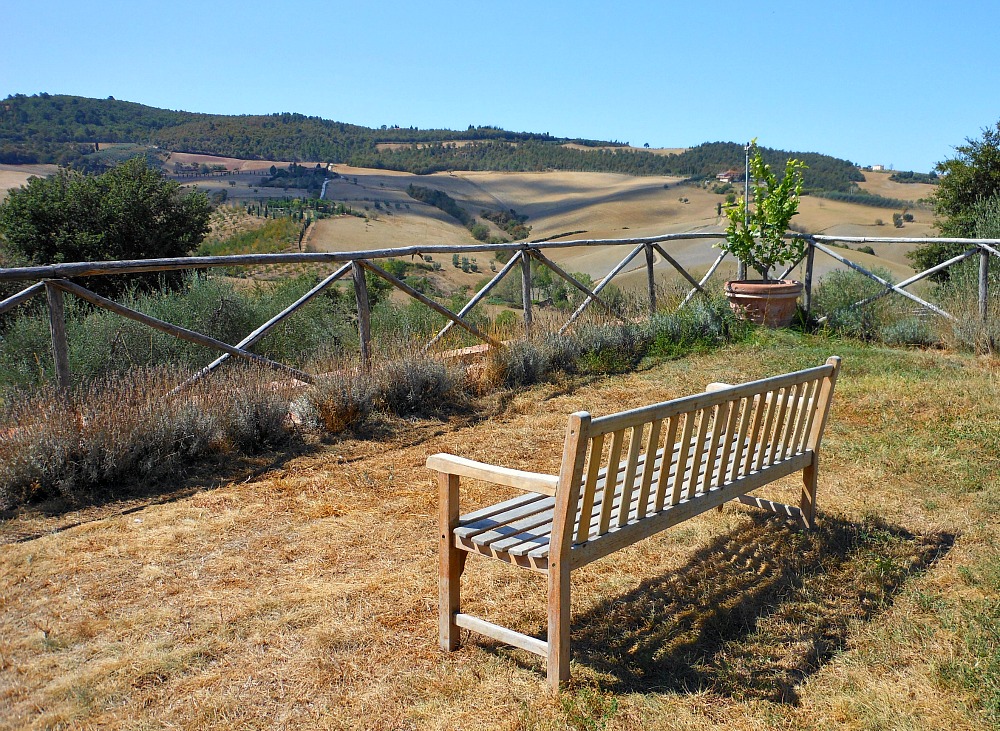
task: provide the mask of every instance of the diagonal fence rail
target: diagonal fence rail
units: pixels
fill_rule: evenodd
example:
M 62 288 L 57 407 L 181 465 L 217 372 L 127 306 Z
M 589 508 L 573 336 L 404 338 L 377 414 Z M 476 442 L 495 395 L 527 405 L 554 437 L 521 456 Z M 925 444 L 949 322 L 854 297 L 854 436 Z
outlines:
M 371 273 L 446 318 L 447 324 L 423 347 L 426 353 L 456 326 L 493 348 L 503 346 L 469 319 L 470 312 L 504 279 L 520 268 L 524 328 L 530 336 L 533 327 L 532 262 L 547 268 L 585 297 L 558 332 L 565 333 L 595 302 L 611 317 L 628 322 L 628 318 L 600 295 L 607 286 L 643 253 L 650 316 L 657 311 L 655 272 L 657 259 L 678 272 L 691 287 L 679 306 L 684 307 L 695 296 L 706 291 L 706 285 L 727 257 L 722 251 L 699 281 L 666 250 L 671 242 L 697 240 L 719 240 L 725 235 L 720 232 L 694 232 L 643 238 L 528 242 L 455 246 L 421 245 L 353 252 L 267 254 L 71 263 L 0 269 L 0 281 L 33 282 L 23 290 L 0 301 L 0 316 L 44 292 L 47 300 L 57 386 L 64 390 L 72 382 L 65 327 L 64 294 L 71 294 L 91 304 L 175 337 L 199 344 L 222 353 L 174 391 L 205 378 L 232 356 L 270 368 L 305 382 L 313 381 L 311 374 L 253 353 L 250 349 L 278 325 L 332 285 L 350 275 L 355 296 L 362 363 L 371 364 L 371 310 L 365 273 Z M 90 291 L 73 280 L 80 277 L 191 270 L 299 263 L 327 264 L 338 267 L 298 299 L 233 345 L 158 319 Z M 807 241 L 805 255 L 784 272 L 783 279 L 804 262 L 804 310 L 811 311 L 815 258 L 818 252 L 878 283 L 884 289 L 844 308 L 862 307 L 892 293 L 907 298 L 940 317 L 955 319 L 952 314 L 905 289 L 911 284 L 979 255 L 979 312 L 984 321 L 988 315 L 989 264 L 991 257 L 1000 258 L 1000 240 L 920 238 L 854 237 L 790 234 Z M 437 254 L 485 253 L 508 253 L 507 263 L 457 312 L 451 311 L 378 265 L 377 260 Z M 949 244 L 966 247 L 963 253 L 894 285 L 830 247 L 834 243 Z M 591 288 L 581 282 L 548 256 L 545 251 L 586 247 L 628 247 L 628 253 Z

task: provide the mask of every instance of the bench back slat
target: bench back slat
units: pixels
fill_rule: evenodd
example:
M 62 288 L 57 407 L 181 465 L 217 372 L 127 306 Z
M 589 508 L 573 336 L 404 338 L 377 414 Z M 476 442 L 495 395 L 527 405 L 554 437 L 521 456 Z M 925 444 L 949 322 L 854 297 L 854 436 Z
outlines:
M 775 427 L 775 417 L 778 405 L 780 391 L 776 390 L 767 392 L 763 399 L 759 401 L 765 415 L 764 424 L 758 440 L 755 444 L 757 448 L 753 465 L 754 470 L 760 470 L 764 465 L 769 445 L 773 445 L 772 431 Z
M 816 388 L 817 384 L 815 383 L 804 384 L 799 401 L 799 410 L 797 414 L 795 430 L 791 440 L 791 444 L 801 447 L 805 438 L 808 433 L 808 422 L 811 411 L 811 407 L 816 395 Z
M 727 476 L 729 481 L 735 480 L 740 471 L 740 467 L 743 463 L 746 449 L 748 431 L 751 423 L 752 407 L 752 397 L 741 397 L 738 402 L 735 409 L 740 412 L 739 423 L 739 429 L 734 444 L 735 451 L 732 458 Z
M 588 516 L 592 514 L 594 506 L 595 492 L 597 488 L 597 484 L 600 474 L 601 458 L 593 456 L 603 454 L 605 434 L 597 434 L 590 441 L 590 453 L 581 503 L 579 512 L 583 516 Z M 581 517 L 575 537 L 575 542 L 581 542 L 586 540 L 589 529 L 589 521 Z
M 660 430 L 662 425 L 662 419 L 654 419 L 650 424 L 645 444 L 644 457 L 644 469 L 640 486 L 637 511 L 637 519 L 644 518 L 648 510 L 653 477 L 655 473 L 657 453 L 659 449 Z
M 571 416 L 571 433 L 577 441 L 573 455 L 568 444 L 564 445 L 564 460 L 557 494 L 555 523 L 568 522 L 562 529 L 553 528 L 553 553 L 568 549 L 575 543 L 583 543 L 613 531 L 619 531 L 649 516 L 716 491 L 734 482 L 746 483 L 751 475 L 816 449 L 824 428 L 840 359 L 832 358 L 822 366 L 598 418 L 582 412 Z
M 686 477 L 693 430 L 695 422 L 695 413 L 681 414 L 684 424 L 681 438 L 677 445 L 678 452 L 672 485 L 670 504 L 677 505 L 681 501 L 683 485 Z
M 621 505 L 626 506 L 630 505 L 632 501 L 632 495 L 636 488 L 635 479 L 639 464 L 639 457 L 642 444 L 642 437 L 645 425 L 640 424 L 632 427 L 629 431 L 629 446 L 625 472 L 621 485 Z M 615 525 L 620 528 L 627 522 L 628 512 L 627 508 L 619 511 Z
M 655 512 L 659 512 L 663 509 L 666 499 L 670 475 L 670 469 L 669 456 L 661 457 L 662 465 L 657 480 L 655 494 Z M 664 420 L 668 423 L 664 443 L 669 445 L 674 444 L 676 437 L 680 417 L 675 415 Z
M 608 460 L 605 464 L 606 477 L 605 484 L 605 498 L 609 487 L 613 495 L 616 483 L 625 434 L 625 429 L 613 432 Z M 599 524 L 599 535 L 606 533 L 610 527 L 611 511 L 613 500 L 602 500 Z M 610 469 L 607 465 L 611 465 Z
M 725 426 L 723 432 L 724 435 L 722 447 L 722 453 L 719 460 L 718 471 L 715 477 L 716 484 L 720 485 L 725 483 L 728 479 L 729 463 L 734 442 L 733 439 L 727 437 L 735 434 L 740 413 L 740 401 L 732 401 L 728 403 L 728 412 Z
M 746 474 L 756 469 L 756 462 L 758 451 L 754 449 L 754 445 L 760 444 L 761 438 L 761 431 L 764 423 L 765 405 L 763 395 L 758 394 L 752 401 L 753 416 L 751 424 L 751 428 L 746 447 L 746 457 L 742 467 L 737 474 Z
M 783 426 L 781 434 L 777 435 L 775 457 L 779 460 L 785 459 L 788 455 L 791 448 L 797 450 L 797 445 L 789 444 L 794 432 L 796 419 L 801 407 L 800 401 L 799 401 L 803 384 L 797 384 L 788 389 L 787 410 L 786 418 L 782 422 Z
M 701 471 L 704 467 L 705 443 L 707 436 L 709 423 L 712 417 L 712 407 L 706 407 L 698 410 L 695 417 L 698 423 L 698 430 L 693 445 L 693 453 L 689 461 L 689 475 L 686 482 L 687 486 L 685 496 L 688 500 L 696 495 L 701 475 Z
M 781 388 L 779 400 L 780 405 L 777 410 L 777 417 L 774 424 L 774 431 L 770 435 L 770 442 L 766 459 L 767 463 L 773 462 L 778 453 L 778 449 L 787 419 L 790 398 L 794 387 Z

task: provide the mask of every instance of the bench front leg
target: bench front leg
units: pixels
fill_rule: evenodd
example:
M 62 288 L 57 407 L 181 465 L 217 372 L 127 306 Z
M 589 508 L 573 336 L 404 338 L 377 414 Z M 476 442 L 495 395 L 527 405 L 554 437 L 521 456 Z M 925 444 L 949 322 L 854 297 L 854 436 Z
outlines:
M 803 484 L 800 502 L 801 519 L 804 528 L 808 530 L 815 529 L 816 499 L 818 480 L 819 455 L 814 451 L 812 462 L 803 468 Z
M 459 519 L 459 492 L 460 476 L 446 473 L 438 473 L 439 497 L 439 623 L 440 645 L 443 650 L 450 651 L 456 650 L 460 644 L 460 630 L 455 621 L 455 616 L 460 610 L 460 578 L 467 553 L 455 547 L 453 530 L 457 527 Z
M 548 623 L 547 646 L 547 681 L 552 692 L 557 693 L 561 683 L 569 680 L 570 674 L 570 568 L 567 561 L 559 561 L 548 566 Z

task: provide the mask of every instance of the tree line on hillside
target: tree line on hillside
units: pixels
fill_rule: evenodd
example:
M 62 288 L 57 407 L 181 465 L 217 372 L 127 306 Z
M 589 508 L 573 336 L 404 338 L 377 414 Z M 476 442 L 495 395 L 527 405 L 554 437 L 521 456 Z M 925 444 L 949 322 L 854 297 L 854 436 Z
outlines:
M 909 171 L 893 172 L 888 178 L 892 181 L 907 184 L 923 183 L 928 184 L 935 184 L 939 181 L 939 177 L 937 173 L 933 171 L 929 173 L 921 173 Z
M 378 143 L 427 143 L 436 141 L 498 139 L 513 141 L 556 139 L 545 133 L 516 133 L 489 126 L 471 126 L 465 130 L 426 130 L 385 125 L 376 129 L 292 113 L 228 116 L 165 110 L 130 102 L 42 93 L 30 96 L 19 94 L 9 96 L 0 103 L 0 161 L 12 164 L 35 163 L 67 163 L 91 153 L 95 141 L 148 143 L 173 150 L 254 159 L 345 162 L 355 150 L 374 150 Z M 580 144 L 614 144 L 579 139 Z
M 324 182 L 328 177 L 333 178 L 341 177 L 336 173 L 330 172 L 318 163 L 313 167 L 302 166 L 292 162 L 287 168 L 282 168 L 272 165 L 269 177 L 257 184 L 263 187 L 273 187 L 282 188 L 286 190 L 291 188 L 308 190 L 313 197 L 318 197 Z
M 483 141 L 462 145 L 444 142 L 359 153 L 352 158 L 352 164 L 363 167 L 406 171 L 421 175 L 451 170 L 483 170 L 513 172 L 531 172 L 551 170 L 622 173 L 632 175 L 673 175 L 668 156 L 659 156 L 652 153 L 619 148 L 610 149 L 602 148 L 585 150 L 567 147 L 562 143 L 530 141 L 517 143 L 502 141 Z
M 467 226 L 471 225 L 475 220 L 449 195 L 443 191 L 410 184 L 407 188 L 407 194 L 414 199 L 437 208 Z
M 853 183 L 865 181 L 864 175 L 854 163 L 830 156 L 811 152 L 796 152 L 760 147 L 764 162 L 779 171 L 784 170 L 786 159 L 793 157 L 804 162 L 808 167 L 804 172 L 804 194 L 820 190 L 849 192 Z M 671 174 L 700 178 L 710 178 L 723 171 L 732 170 L 743 172 L 745 167 L 745 145 L 728 142 L 712 142 L 699 145 L 672 157 Z
M 524 171 L 563 170 L 709 178 L 728 169 L 743 169 L 743 146 L 735 143 L 705 143 L 677 155 L 661 155 L 626 147 L 627 143 L 560 138 L 544 133 L 512 132 L 488 125 L 459 130 L 405 128 L 394 125 L 376 129 L 292 113 L 228 116 L 164 110 L 124 101 L 44 94 L 29 96 L 17 94 L 0 101 L 0 163 L 54 163 L 98 171 L 108 166 L 98 158 L 97 142 L 137 143 L 174 151 L 254 159 L 270 159 L 294 162 L 320 161 L 424 174 L 444 170 L 475 170 Z M 780 166 L 789 155 L 807 162 L 806 190 L 846 191 L 864 177 L 851 162 L 815 153 L 792 153 L 764 148 L 766 162 Z M 380 142 L 407 145 L 396 149 L 379 148 Z M 566 147 L 572 141 L 589 150 Z

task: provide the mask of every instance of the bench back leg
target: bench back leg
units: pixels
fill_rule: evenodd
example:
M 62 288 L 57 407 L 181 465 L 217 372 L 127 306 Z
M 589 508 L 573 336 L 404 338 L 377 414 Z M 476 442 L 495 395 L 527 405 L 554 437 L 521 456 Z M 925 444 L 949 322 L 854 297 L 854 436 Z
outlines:
M 552 692 L 558 692 L 561 683 L 570 680 L 570 567 L 568 561 L 562 561 L 555 565 L 550 563 L 548 574 L 548 623 L 547 646 L 547 682 Z
M 804 528 L 811 530 L 815 527 L 816 503 L 816 498 L 818 479 L 819 455 L 814 452 L 812 462 L 803 468 L 803 484 L 800 502 L 801 518 Z
M 450 651 L 457 649 L 460 643 L 460 630 L 455 621 L 455 615 L 460 609 L 460 578 L 466 553 L 454 547 L 453 531 L 458 524 L 459 514 L 459 476 L 439 473 L 439 625 L 440 645 L 443 650 Z

